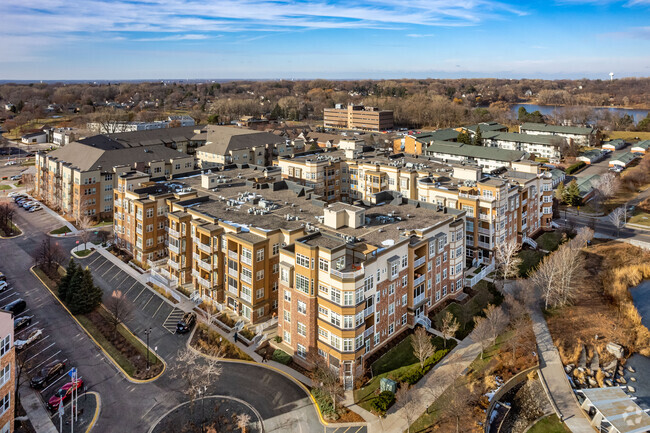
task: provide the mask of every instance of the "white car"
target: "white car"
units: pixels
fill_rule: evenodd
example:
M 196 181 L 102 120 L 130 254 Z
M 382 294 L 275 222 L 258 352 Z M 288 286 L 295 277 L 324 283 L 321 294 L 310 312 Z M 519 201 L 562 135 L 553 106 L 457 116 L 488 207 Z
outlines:
M 22 193 L 15 191 L 14 192 L 10 192 L 8 195 L 8 197 L 16 197 L 14 196 L 18 195 Z
M 2 292 L 8 289 L 8 285 L 6 281 L 0 281 L 0 292 Z
M 36 330 L 32 331 L 26 339 L 21 339 L 15 340 L 14 345 L 17 351 L 18 350 L 22 350 L 35 341 L 36 341 L 42 337 L 43 332 L 40 328 Z
M 8 166 L 15 165 L 18 163 L 15 161 L 10 161 L 6 163 L 5 162 L 5 166 Z
M 37 204 L 28 209 L 29 212 L 34 212 L 39 211 L 43 209 L 40 205 L 41 204 Z

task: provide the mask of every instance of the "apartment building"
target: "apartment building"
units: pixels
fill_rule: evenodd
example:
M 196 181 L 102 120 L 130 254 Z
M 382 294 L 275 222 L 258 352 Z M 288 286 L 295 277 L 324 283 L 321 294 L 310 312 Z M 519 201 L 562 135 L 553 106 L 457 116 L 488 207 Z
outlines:
M 335 128 L 359 130 L 374 131 L 385 131 L 393 128 L 393 111 L 387 110 L 380 110 L 375 107 L 368 107 L 351 103 L 346 106 L 342 104 L 336 104 L 334 108 L 324 108 L 324 119 L 323 123 L 325 128 Z
M 319 153 L 308 153 L 292 156 L 280 157 L 277 162 L 273 162 L 281 169 L 281 178 L 307 187 L 313 189 L 314 193 L 323 197 L 323 199 L 329 202 L 333 202 L 340 201 L 346 197 L 341 192 L 341 159 L 340 154 Z
M 562 157 L 560 144 L 556 137 L 548 135 L 540 135 L 521 133 L 512 133 L 502 132 L 497 134 L 492 134 L 488 137 L 483 139 L 483 145 L 489 147 L 494 147 L 502 149 L 521 151 L 547 159 L 552 163 L 559 163 Z
M 115 242 L 118 247 L 129 252 L 142 268 L 149 268 L 149 261 L 155 261 L 167 256 L 167 233 L 168 227 L 167 214 L 169 210 L 168 201 L 183 200 L 197 195 L 195 191 L 179 182 L 152 182 L 149 174 L 136 171 L 131 171 L 117 175 L 117 187 L 114 191 L 114 232 Z
M 450 172 L 436 173 L 431 176 L 418 179 L 418 192 L 420 201 L 463 210 L 466 215 L 466 257 L 474 264 L 492 262 L 496 245 L 514 240 L 519 244 L 532 242 L 530 238 L 542 230 L 551 228 L 553 192 L 553 181 L 551 172 L 542 172 L 538 164 L 527 162 L 513 163 L 513 168 L 496 177 L 485 177 L 480 168 L 474 167 L 453 166 Z
M 523 151 L 515 150 L 510 150 L 463 144 L 464 143 L 434 141 L 425 149 L 425 155 L 432 157 L 444 162 L 451 163 L 475 164 L 486 169 L 492 170 L 504 167 L 508 168 L 514 162 L 523 160 L 528 157 L 528 153 Z
M 14 320 L 11 312 L 0 311 L 0 400 L 0 433 L 9 433 L 14 431 L 14 421 L 15 403 L 14 399 L 16 366 L 15 358 L 14 337 Z
M 290 155 L 304 151 L 304 140 L 300 139 L 289 141 L 275 134 L 248 129 L 233 127 L 213 125 L 208 125 L 205 145 L 197 149 L 197 157 L 202 168 L 208 168 L 236 164 L 248 164 L 260 166 L 270 166 L 275 157 Z
M 75 217 L 84 214 L 100 218 L 111 218 L 113 214 L 113 191 L 117 186 L 117 178 L 121 173 L 135 170 L 150 174 L 153 179 L 162 179 L 166 177 L 174 177 L 194 171 L 194 157 L 182 153 L 162 145 L 156 145 L 140 147 L 123 147 L 110 139 L 90 145 L 79 142 L 74 142 L 49 153 L 40 152 L 36 153 L 36 177 L 34 194 L 51 207 L 64 215 Z
M 519 128 L 519 132 L 534 135 L 544 135 L 561 137 L 580 146 L 593 146 L 597 144 L 600 139 L 598 131 L 596 128 L 588 127 L 580 127 L 557 125 L 551 125 L 539 123 L 523 123 Z
M 293 355 L 296 362 L 309 369 L 316 357 L 322 357 L 340 376 L 347 389 L 352 389 L 353 381 L 364 373 L 364 360 L 402 332 L 418 323 L 430 325 L 427 315 L 434 306 L 462 292 L 465 265 L 464 254 L 464 212 L 451 209 L 438 209 L 431 205 L 417 206 L 400 199 L 393 204 L 369 207 L 338 203 L 317 210 L 320 222 L 307 229 L 308 233 L 280 250 L 280 271 L 278 313 L 278 331 L 283 349 Z

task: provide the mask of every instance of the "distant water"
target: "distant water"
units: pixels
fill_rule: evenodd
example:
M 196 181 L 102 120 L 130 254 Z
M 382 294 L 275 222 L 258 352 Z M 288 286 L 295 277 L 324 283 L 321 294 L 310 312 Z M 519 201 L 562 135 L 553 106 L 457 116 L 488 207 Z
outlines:
M 606 110 L 616 114 L 628 114 L 634 118 L 635 123 L 637 123 L 648 115 L 649 110 L 645 109 L 631 109 L 615 107 L 587 107 L 593 109 L 599 113 Z M 552 115 L 554 110 L 565 108 L 564 106 L 553 106 L 529 104 L 515 104 L 511 106 L 511 109 L 516 115 L 520 107 L 525 107 L 528 112 L 539 111 L 544 115 Z
M 631 366 L 635 369 L 635 373 L 626 372 L 625 376 L 628 380 L 628 384 L 635 388 L 637 392 L 629 394 L 637 397 L 636 403 L 644 409 L 650 409 L 650 358 L 639 354 L 636 354 L 629 358 L 627 365 Z M 647 280 L 630 290 L 634 303 L 642 318 L 642 324 L 650 328 L 650 280 Z M 637 382 L 630 382 L 629 377 L 635 377 Z

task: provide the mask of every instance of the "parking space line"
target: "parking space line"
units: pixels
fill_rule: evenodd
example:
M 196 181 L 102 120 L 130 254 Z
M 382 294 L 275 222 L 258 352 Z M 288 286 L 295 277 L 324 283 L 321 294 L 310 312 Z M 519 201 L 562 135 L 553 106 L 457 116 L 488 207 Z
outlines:
M 31 310 L 29 308 L 25 310 L 21 313 L 15 316 L 15 318 L 16 318 L 20 317 L 24 315 Z
M 95 270 L 97 272 L 99 272 L 102 267 L 107 264 L 109 264 L 113 263 L 107 260 L 106 260 L 98 266 L 97 267 Z
M 133 303 L 135 303 L 139 297 L 145 290 L 147 288 L 143 287 L 141 292 L 136 297 L 133 301 Z
M 103 276 L 107 273 L 114 267 L 116 266 L 114 265 L 113 265 L 107 269 L 104 273 L 103 272 L 101 276 L 103 279 Z
M 123 278 L 121 279 L 119 283 L 116 284 L 117 289 L 118 288 L 125 282 L 127 282 L 128 285 L 127 279 L 128 281 L 129 275 L 125 273 L 123 274 L 125 274 Z
M 156 296 L 152 294 L 150 298 L 142 308 L 142 310 L 145 310 L 146 306 L 151 302 L 151 300 Z
M 8 295 L 2 298 L 0 298 L 0 302 L 1 302 L 12 297 L 17 295 L 17 293 L 15 292 L 13 292 Z
M 358 433 L 365 427 L 363 426 L 362 426 L 358 428 L 354 433 Z
M 54 381 L 46 387 L 41 390 L 40 392 L 42 393 L 52 386 L 53 385 L 61 381 L 61 379 L 66 379 L 70 370 L 68 370 L 68 371 L 61 375 L 58 379 Z
M 135 285 L 138 284 L 138 281 L 135 281 L 131 287 L 129 288 L 125 294 L 125 297 Z
M 153 318 L 158 312 L 165 303 L 166 302 L 162 301 L 161 302 L 159 306 L 151 317 Z
M 33 355 L 25 360 L 27 362 L 39 355 L 40 355 L 46 350 L 55 345 L 55 343 L 51 343 L 51 344 Z M 46 336 L 46 337 L 38 341 L 43 341 L 49 336 Z M 37 344 L 38 342 L 34 343 Z
M 31 324 L 27 327 L 16 332 L 15 335 L 16 336 L 23 333 L 29 329 L 35 326 L 39 323 L 41 322 L 37 321 L 36 322 Z
M 94 259 L 94 260 L 87 266 L 92 267 L 93 264 L 98 260 L 105 257 L 102 256 L 100 255 Z
M 62 351 L 60 350 L 57 351 L 57 352 L 51 355 L 40 363 L 28 371 L 28 375 L 29 374 L 40 367 L 47 362 L 47 361 L 56 356 Z

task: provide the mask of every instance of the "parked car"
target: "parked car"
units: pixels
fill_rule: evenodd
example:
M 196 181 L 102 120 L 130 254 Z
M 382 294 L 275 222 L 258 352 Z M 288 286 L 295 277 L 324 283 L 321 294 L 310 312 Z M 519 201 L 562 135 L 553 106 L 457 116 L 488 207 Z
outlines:
M 42 329 L 34 329 L 29 335 L 26 339 L 21 339 L 15 340 L 14 345 L 17 350 L 22 350 L 28 347 L 29 345 L 38 340 L 42 337 L 43 333 Z
M 6 163 L 5 162 L 5 166 L 7 166 L 16 165 L 17 163 L 17 161 L 10 161 Z
M 25 210 L 34 205 L 39 204 L 38 202 L 31 200 L 22 203 L 22 206 Z
M 1 271 L 0 274 L 0 281 L 6 281 L 6 277 Z
M 22 193 L 14 191 L 15 192 L 10 192 L 8 195 L 8 197 L 14 198 L 14 197 L 22 194 Z
M 6 280 L 2 280 L 4 281 L 0 281 L 0 292 L 3 292 L 7 290 L 8 288 L 8 282 L 7 284 Z
M 624 169 L 623 167 L 617 166 L 612 166 L 614 167 L 610 167 L 609 170 L 610 171 L 618 173 L 621 173 Z
M 177 323 L 177 327 L 176 332 L 180 334 L 186 333 L 190 331 L 194 325 L 196 321 L 196 314 L 192 312 L 189 312 L 184 314 L 180 321 Z
M 73 390 L 83 387 L 83 379 L 79 378 L 74 382 L 69 382 L 64 385 L 48 400 L 47 405 L 48 409 L 52 411 L 56 410 L 61 402 L 65 403 L 71 396 Z
M 26 302 L 22 299 L 18 299 L 2 307 L 2 310 L 10 312 L 14 314 L 15 315 L 19 314 L 25 310 L 26 308 Z
M 26 315 L 14 319 L 14 331 L 17 331 L 21 329 L 29 326 L 32 322 L 34 316 Z
M 40 372 L 31 379 L 30 382 L 31 387 L 36 389 L 40 389 L 50 382 L 55 378 L 59 376 L 65 372 L 65 363 L 59 360 L 55 360 L 44 367 L 40 370 Z
M 33 206 L 27 210 L 29 210 L 29 212 L 34 212 L 39 211 L 43 209 L 41 205 L 40 204 L 36 204 L 38 205 Z
M 12 176 L 11 175 L 10 180 L 20 180 L 22 179 L 22 175 L 20 174 Z

